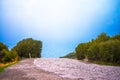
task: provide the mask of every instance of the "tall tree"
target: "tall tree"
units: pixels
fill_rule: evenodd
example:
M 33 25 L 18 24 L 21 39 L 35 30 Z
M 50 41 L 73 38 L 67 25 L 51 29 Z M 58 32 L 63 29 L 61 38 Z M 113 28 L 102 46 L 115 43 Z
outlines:
M 26 38 L 28 39 L 23 39 L 23 40 L 17 43 L 17 45 L 12 49 L 14 49 L 19 53 L 17 54 L 21 57 L 29 57 L 30 54 L 32 58 L 33 57 L 41 57 L 42 43 L 43 42 L 36 40 L 31 39 L 33 38 Z
M 102 42 L 106 41 L 110 39 L 110 36 L 109 36 L 105 33 L 104 32 L 99 35 L 98 36 L 95 41 L 96 42 Z
M 104 62 L 108 63 L 106 62 L 112 63 L 110 62 L 115 63 L 120 65 L 120 34 L 118 34 L 114 36 L 110 37 L 109 35 L 108 37 L 106 33 L 101 33 L 96 39 L 91 41 L 92 42 L 83 43 L 79 44 L 76 48 L 76 54 L 78 59 L 84 59 L 86 54 L 88 58 L 88 59 L 92 61 L 99 61 Z
M 78 45 L 76 49 L 77 60 L 78 59 L 84 59 L 87 55 L 88 57 L 88 51 L 90 44 L 91 43 L 82 43 Z
M 4 44 L 1 42 L 0 43 L 0 51 L 2 51 L 4 49 L 8 50 L 8 47 Z
M 5 55 L 3 51 L 3 50 L 7 50 L 8 52 L 8 48 L 7 45 L 6 45 L 1 42 L 0 43 L 0 62 L 4 61 L 3 60 L 3 58 Z
M 114 39 L 120 40 L 120 33 L 116 35 L 111 38 L 113 39 L 116 40 Z

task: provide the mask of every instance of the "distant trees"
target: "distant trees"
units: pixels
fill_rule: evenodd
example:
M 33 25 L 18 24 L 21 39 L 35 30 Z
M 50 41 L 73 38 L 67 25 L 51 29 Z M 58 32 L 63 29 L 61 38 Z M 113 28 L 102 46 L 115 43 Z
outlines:
M 113 40 L 118 39 L 116 40 L 120 40 L 120 33 L 112 37 Z
M 76 47 L 76 51 L 77 59 L 83 59 L 87 56 L 89 60 L 94 61 L 110 62 L 120 64 L 120 34 L 118 34 L 114 36 L 111 37 L 106 35 L 106 33 L 101 33 L 96 39 L 86 43 L 82 43 L 80 44 Z
M 14 61 L 18 60 L 18 55 L 16 51 L 8 51 L 4 49 L 3 52 L 4 56 L 5 55 L 2 60 L 4 63 Z
M 23 39 L 23 40 L 17 43 L 17 45 L 12 49 L 15 50 L 16 50 L 20 58 L 21 57 L 22 58 L 23 57 L 27 57 L 25 58 L 31 57 L 35 58 L 36 57 L 41 57 L 42 43 L 41 41 L 34 40 L 31 38 L 26 38 L 28 39 Z
M 18 55 L 16 51 L 13 50 L 9 51 L 7 46 L 4 44 L 0 42 L 0 63 L 4 63 L 14 61 L 18 59 Z
M 7 46 L 1 42 L 0 43 L 0 63 L 5 63 L 15 61 L 17 61 L 19 58 L 20 56 L 20 58 L 25 57 L 23 58 L 34 57 L 32 58 L 37 57 L 41 57 L 42 43 L 41 41 L 33 40 L 32 38 L 28 38 L 26 39 L 21 40 L 23 41 L 18 42 L 16 46 L 14 47 L 9 51 Z
M 83 59 L 88 55 L 87 51 L 89 47 L 90 43 L 81 43 L 81 45 L 80 43 L 76 49 L 77 60 L 78 59 Z
M 76 57 L 76 53 L 74 52 L 72 52 L 68 54 L 65 56 L 59 58 L 70 58 L 75 59 Z
M 4 44 L 1 42 L 0 43 L 0 51 L 2 51 L 4 49 L 8 50 L 8 47 Z
M 102 34 L 101 32 L 100 36 L 99 34 L 95 41 L 96 43 L 97 41 L 97 43 L 106 41 L 110 39 L 110 36 L 107 36 L 107 34 L 103 32 Z

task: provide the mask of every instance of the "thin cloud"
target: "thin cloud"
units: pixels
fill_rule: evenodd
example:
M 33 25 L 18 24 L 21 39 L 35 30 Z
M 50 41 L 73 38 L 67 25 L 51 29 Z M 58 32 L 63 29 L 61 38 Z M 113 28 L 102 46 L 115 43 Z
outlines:
M 26 37 L 33 37 L 44 40 L 44 42 L 48 42 L 48 45 L 54 44 L 55 44 L 56 47 L 61 44 L 70 43 L 73 41 L 78 41 L 82 38 L 86 37 L 90 34 L 87 35 L 86 33 L 90 33 L 95 29 L 100 29 L 101 27 L 96 25 L 103 23 L 102 22 L 103 19 L 104 21 L 109 19 L 108 17 L 113 13 L 114 9 L 115 2 L 111 0 L 2 0 L 3 10 L 3 18 L 4 18 L 3 22 L 4 22 L 8 21 L 11 25 L 9 26 L 8 24 L 8 27 L 14 30 L 16 30 L 21 29 L 22 31 L 21 35 L 23 35 Z M 78 43 L 76 42 L 75 43 L 74 45 Z M 56 52 L 58 51 L 60 50 L 56 50 Z M 66 47 L 68 46 L 66 45 L 65 45 Z

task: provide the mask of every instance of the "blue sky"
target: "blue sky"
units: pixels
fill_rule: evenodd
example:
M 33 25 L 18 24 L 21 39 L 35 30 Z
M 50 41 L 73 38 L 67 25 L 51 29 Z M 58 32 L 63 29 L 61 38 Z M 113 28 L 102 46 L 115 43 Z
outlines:
M 118 0 L 1 0 L 0 3 L 0 42 L 2 42 L 6 44 L 10 48 L 11 48 L 16 45 L 16 43 L 25 38 L 31 38 L 39 40 L 41 40 L 43 43 L 42 57 L 59 57 L 67 54 L 74 51 L 75 47 L 80 43 L 85 42 L 97 37 L 101 32 L 105 32 L 109 35 L 114 35 L 120 32 L 120 1 Z

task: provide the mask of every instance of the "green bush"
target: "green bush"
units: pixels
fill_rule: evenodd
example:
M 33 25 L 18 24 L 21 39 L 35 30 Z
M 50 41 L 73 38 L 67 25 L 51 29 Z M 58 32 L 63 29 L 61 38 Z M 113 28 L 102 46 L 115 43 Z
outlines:
M 76 48 L 77 59 L 83 59 L 87 56 L 90 61 L 94 61 L 108 63 L 112 63 L 119 64 L 120 66 L 120 34 L 118 34 L 114 36 L 110 37 L 105 34 L 107 33 L 101 33 L 96 39 L 91 41 L 92 42 L 83 43 L 79 44 Z
M 2 61 L 3 63 L 15 61 L 16 58 L 18 58 L 18 56 L 17 52 L 13 50 L 9 51 L 5 49 L 3 49 L 4 57 L 3 56 Z
M 3 62 L 6 63 L 7 62 L 11 62 L 12 60 L 10 52 L 4 49 L 3 52 L 5 55 L 3 58 Z
M 29 58 L 30 57 L 29 54 L 31 54 L 31 57 L 41 57 L 42 43 L 43 42 L 36 40 L 31 39 L 33 38 L 26 38 L 28 39 L 23 39 L 23 40 L 18 42 L 17 45 L 12 49 L 15 50 L 16 50 L 19 56 L 19 57 L 23 58 L 21 57 Z
M 75 59 L 76 57 L 76 53 L 74 52 L 72 52 L 62 57 L 59 58 L 70 58 Z

